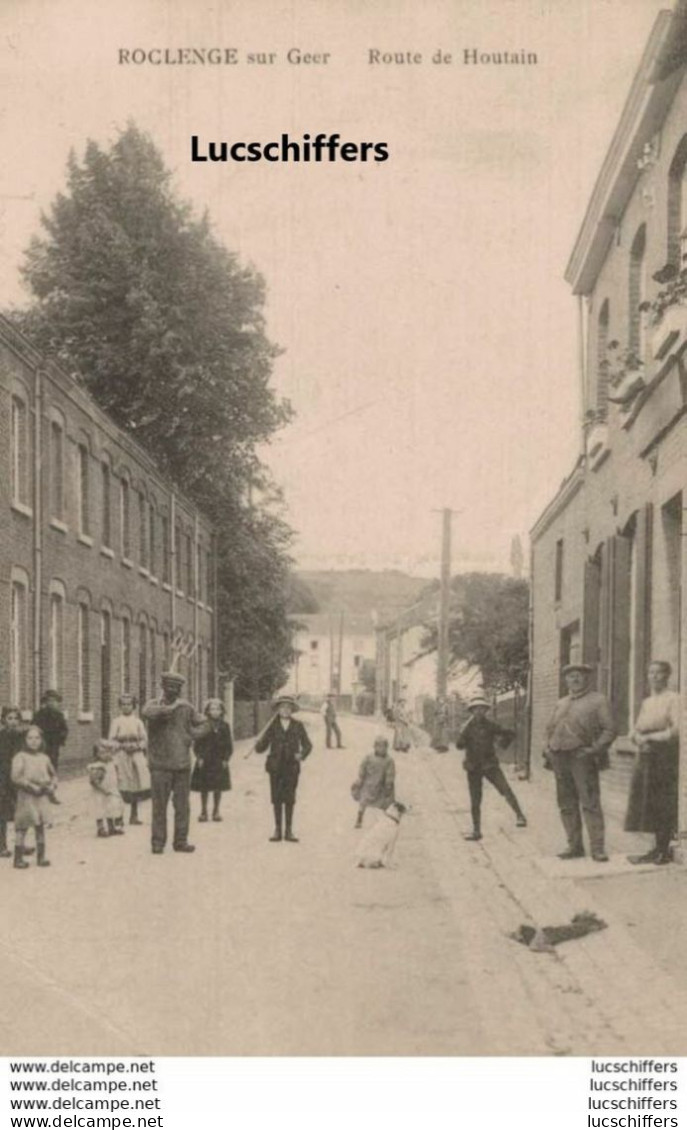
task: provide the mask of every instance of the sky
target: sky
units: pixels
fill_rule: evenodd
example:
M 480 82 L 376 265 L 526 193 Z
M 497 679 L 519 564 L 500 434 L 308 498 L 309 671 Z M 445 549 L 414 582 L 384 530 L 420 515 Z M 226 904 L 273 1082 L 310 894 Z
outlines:
M 207 207 L 218 236 L 267 280 L 267 333 L 284 351 L 275 364 L 274 388 L 294 406 L 296 418 L 261 454 L 284 491 L 285 515 L 295 530 L 294 556 L 300 568 L 397 568 L 428 577 L 438 572 L 441 507 L 453 508 L 452 569 L 508 569 L 512 537 L 526 534 L 573 464 L 579 448 L 577 309 L 563 275 L 588 199 L 657 12 L 670 4 L 647 0 L 346 0 L 272 0 L 206 3 L 183 0 L 4 0 L 0 6 L 3 162 L 0 172 L 0 307 L 25 302 L 18 273 L 23 251 L 63 181 L 69 149 L 81 152 L 89 136 L 107 145 L 130 117 L 151 134 L 173 172 L 175 188 L 200 211 Z M 296 141 L 305 133 L 341 133 L 342 140 L 387 142 L 390 160 L 379 164 L 192 164 L 189 139 L 270 141 L 286 132 Z M 120 66 L 119 48 L 235 47 L 239 62 L 231 66 Z M 465 65 L 463 50 L 524 51 L 537 54 L 537 65 Z M 370 64 L 368 50 L 422 53 L 422 64 Z M 331 55 L 327 64 L 288 64 L 285 53 L 292 48 Z M 248 52 L 275 52 L 273 64 L 248 64 Z M 431 64 L 437 49 L 454 56 L 452 64 Z

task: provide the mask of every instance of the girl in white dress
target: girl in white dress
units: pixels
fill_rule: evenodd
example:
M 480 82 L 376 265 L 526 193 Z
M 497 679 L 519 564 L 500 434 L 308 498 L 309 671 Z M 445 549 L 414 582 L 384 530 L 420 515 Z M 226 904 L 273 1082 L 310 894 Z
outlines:
M 136 700 L 131 694 L 122 694 L 119 699 L 120 714 L 112 721 L 108 739 L 116 745 L 114 760 L 119 784 L 119 791 L 124 802 L 130 805 L 130 825 L 139 825 L 143 822 L 138 817 L 138 803 L 150 797 L 151 783 L 146 754 L 147 744 L 147 736 L 144 724 L 135 712 Z
M 24 847 L 26 831 L 32 827 L 35 833 L 37 865 L 41 867 L 49 866 L 49 862 L 45 857 L 45 826 L 49 819 L 49 805 L 57 786 L 57 775 L 51 761 L 45 751 L 43 736 L 39 727 L 32 725 L 26 731 L 23 748 L 13 756 L 11 771 L 11 779 L 16 791 L 17 798 L 14 818 L 15 836 L 14 866 L 20 870 L 29 866 L 24 858 Z

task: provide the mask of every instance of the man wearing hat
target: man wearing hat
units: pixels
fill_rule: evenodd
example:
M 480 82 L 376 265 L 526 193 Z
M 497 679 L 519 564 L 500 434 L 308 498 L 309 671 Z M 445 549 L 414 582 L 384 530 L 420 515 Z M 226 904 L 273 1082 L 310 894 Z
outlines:
M 174 812 L 174 826 L 173 847 L 175 851 L 189 853 L 195 850 L 193 845 L 189 844 L 191 748 L 193 740 L 204 733 L 206 719 L 195 711 L 191 703 L 180 697 L 186 679 L 176 672 L 164 672 L 161 677 L 162 696 L 146 703 L 140 715 L 148 724 L 148 757 L 151 776 L 152 808 L 152 853 L 159 854 L 163 853 L 167 838 L 167 809 L 171 794 Z
M 338 749 L 342 749 L 342 737 L 340 729 L 337 722 L 336 697 L 333 693 L 327 695 L 322 707 L 321 713 L 325 723 L 326 731 L 326 748 L 330 750 L 332 743 L 332 738 L 335 737 Z
M 291 716 L 299 708 L 297 700 L 285 694 L 275 701 L 276 715 L 255 745 L 255 752 L 262 753 L 269 749 L 265 767 L 270 777 L 270 792 L 275 820 L 275 830 L 269 841 L 278 843 L 283 838 L 288 842 L 299 842 L 293 832 L 293 816 L 301 762 L 311 753 L 312 745 L 304 725 Z M 283 836 L 282 812 L 285 818 L 285 831 Z
M 463 838 L 470 841 L 481 841 L 481 808 L 483 779 L 487 779 L 504 798 L 515 814 L 517 827 L 525 827 L 527 823 L 524 813 L 500 766 L 495 747 L 497 739 L 502 746 L 507 746 L 513 739 L 513 732 L 505 729 L 487 717 L 490 708 L 489 703 L 481 694 L 472 698 L 468 704 L 470 717 L 461 729 L 456 742 L 457 748 L 465 751 L 464 767 L 467 773 L 471 804 L 473 830 Z
M 555 773 L 558 807 L 568 840 L 568 848 L 559 855 L 563 859 L 573 859 L 585 856 L 582 832 L 582 816 L 586 825 L 592 857 L 597 862 L 606 862 L 604 821 L 600 795 L 599 769 L 608 768 L 608 749 L 616 734 L 611 709 L 605 696 L 591 688 L 592 667 L 583 663 L 571 663 L 564 667 L 562 673 L 569 693 L 557 703 L 547 729 L 547 746 L 545 752 L 545 762 Z

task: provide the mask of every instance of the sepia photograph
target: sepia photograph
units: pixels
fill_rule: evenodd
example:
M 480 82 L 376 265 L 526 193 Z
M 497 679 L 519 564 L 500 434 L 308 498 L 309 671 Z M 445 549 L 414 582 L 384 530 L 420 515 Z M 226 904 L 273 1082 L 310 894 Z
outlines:
M 687 1054 L 687 748 L 687 362 L 687 0 L 200 0 L 2 0 L 0 18 L 3 158 L 0 173 L 0 971 L 1 1057 L 678 1057 Z

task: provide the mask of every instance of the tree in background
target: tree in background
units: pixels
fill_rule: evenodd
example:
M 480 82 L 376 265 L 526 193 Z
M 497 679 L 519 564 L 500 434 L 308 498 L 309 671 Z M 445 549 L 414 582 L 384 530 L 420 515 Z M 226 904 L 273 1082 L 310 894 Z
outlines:
M 277 399 L 269 383 L 278 350 L 266 337 L 263 312 L 266 287 L 259 273 L 243 264 L 214 237 L 207 215 L 196 219 L 189 205 L 177 199 L 161 156 L 150 139 L 131 122 L 108 150 L 89 140 L 82 162 L 70 154 L 66 187 L 42 218 L 44 234 L 31 240 L 22 271 L 33 301 L 27 310 L 10 315 L 32 341 L 81 382 L 118 424 L 134 435 L 161 467 L 208 516 L 218 532 L 220 665 L 235 672 L 241 683 L 256 678 L 254 655 L 259 655 L 261 693 L 278 687 L 292 654 L 286 610 L 290 532 L 280 516 L 250 504 L 252 490 L 274 498 L 276 493 L 254 450 L 292 417 L 288 402 Z
M 480 667 L 485 687 L 500 692 L 526 685 L 529 657 L 528 633 L 529 615 L 529 586 L 527 581 L 499 574 L 474 573 L 456 575 L 451 581 L 451 609 L 449 629 L 450 662 L 454 664 L 461 661 Z M 437 644 L 437 628 L 434 624 L 428 627 L 423 645 L 435 648 Z

